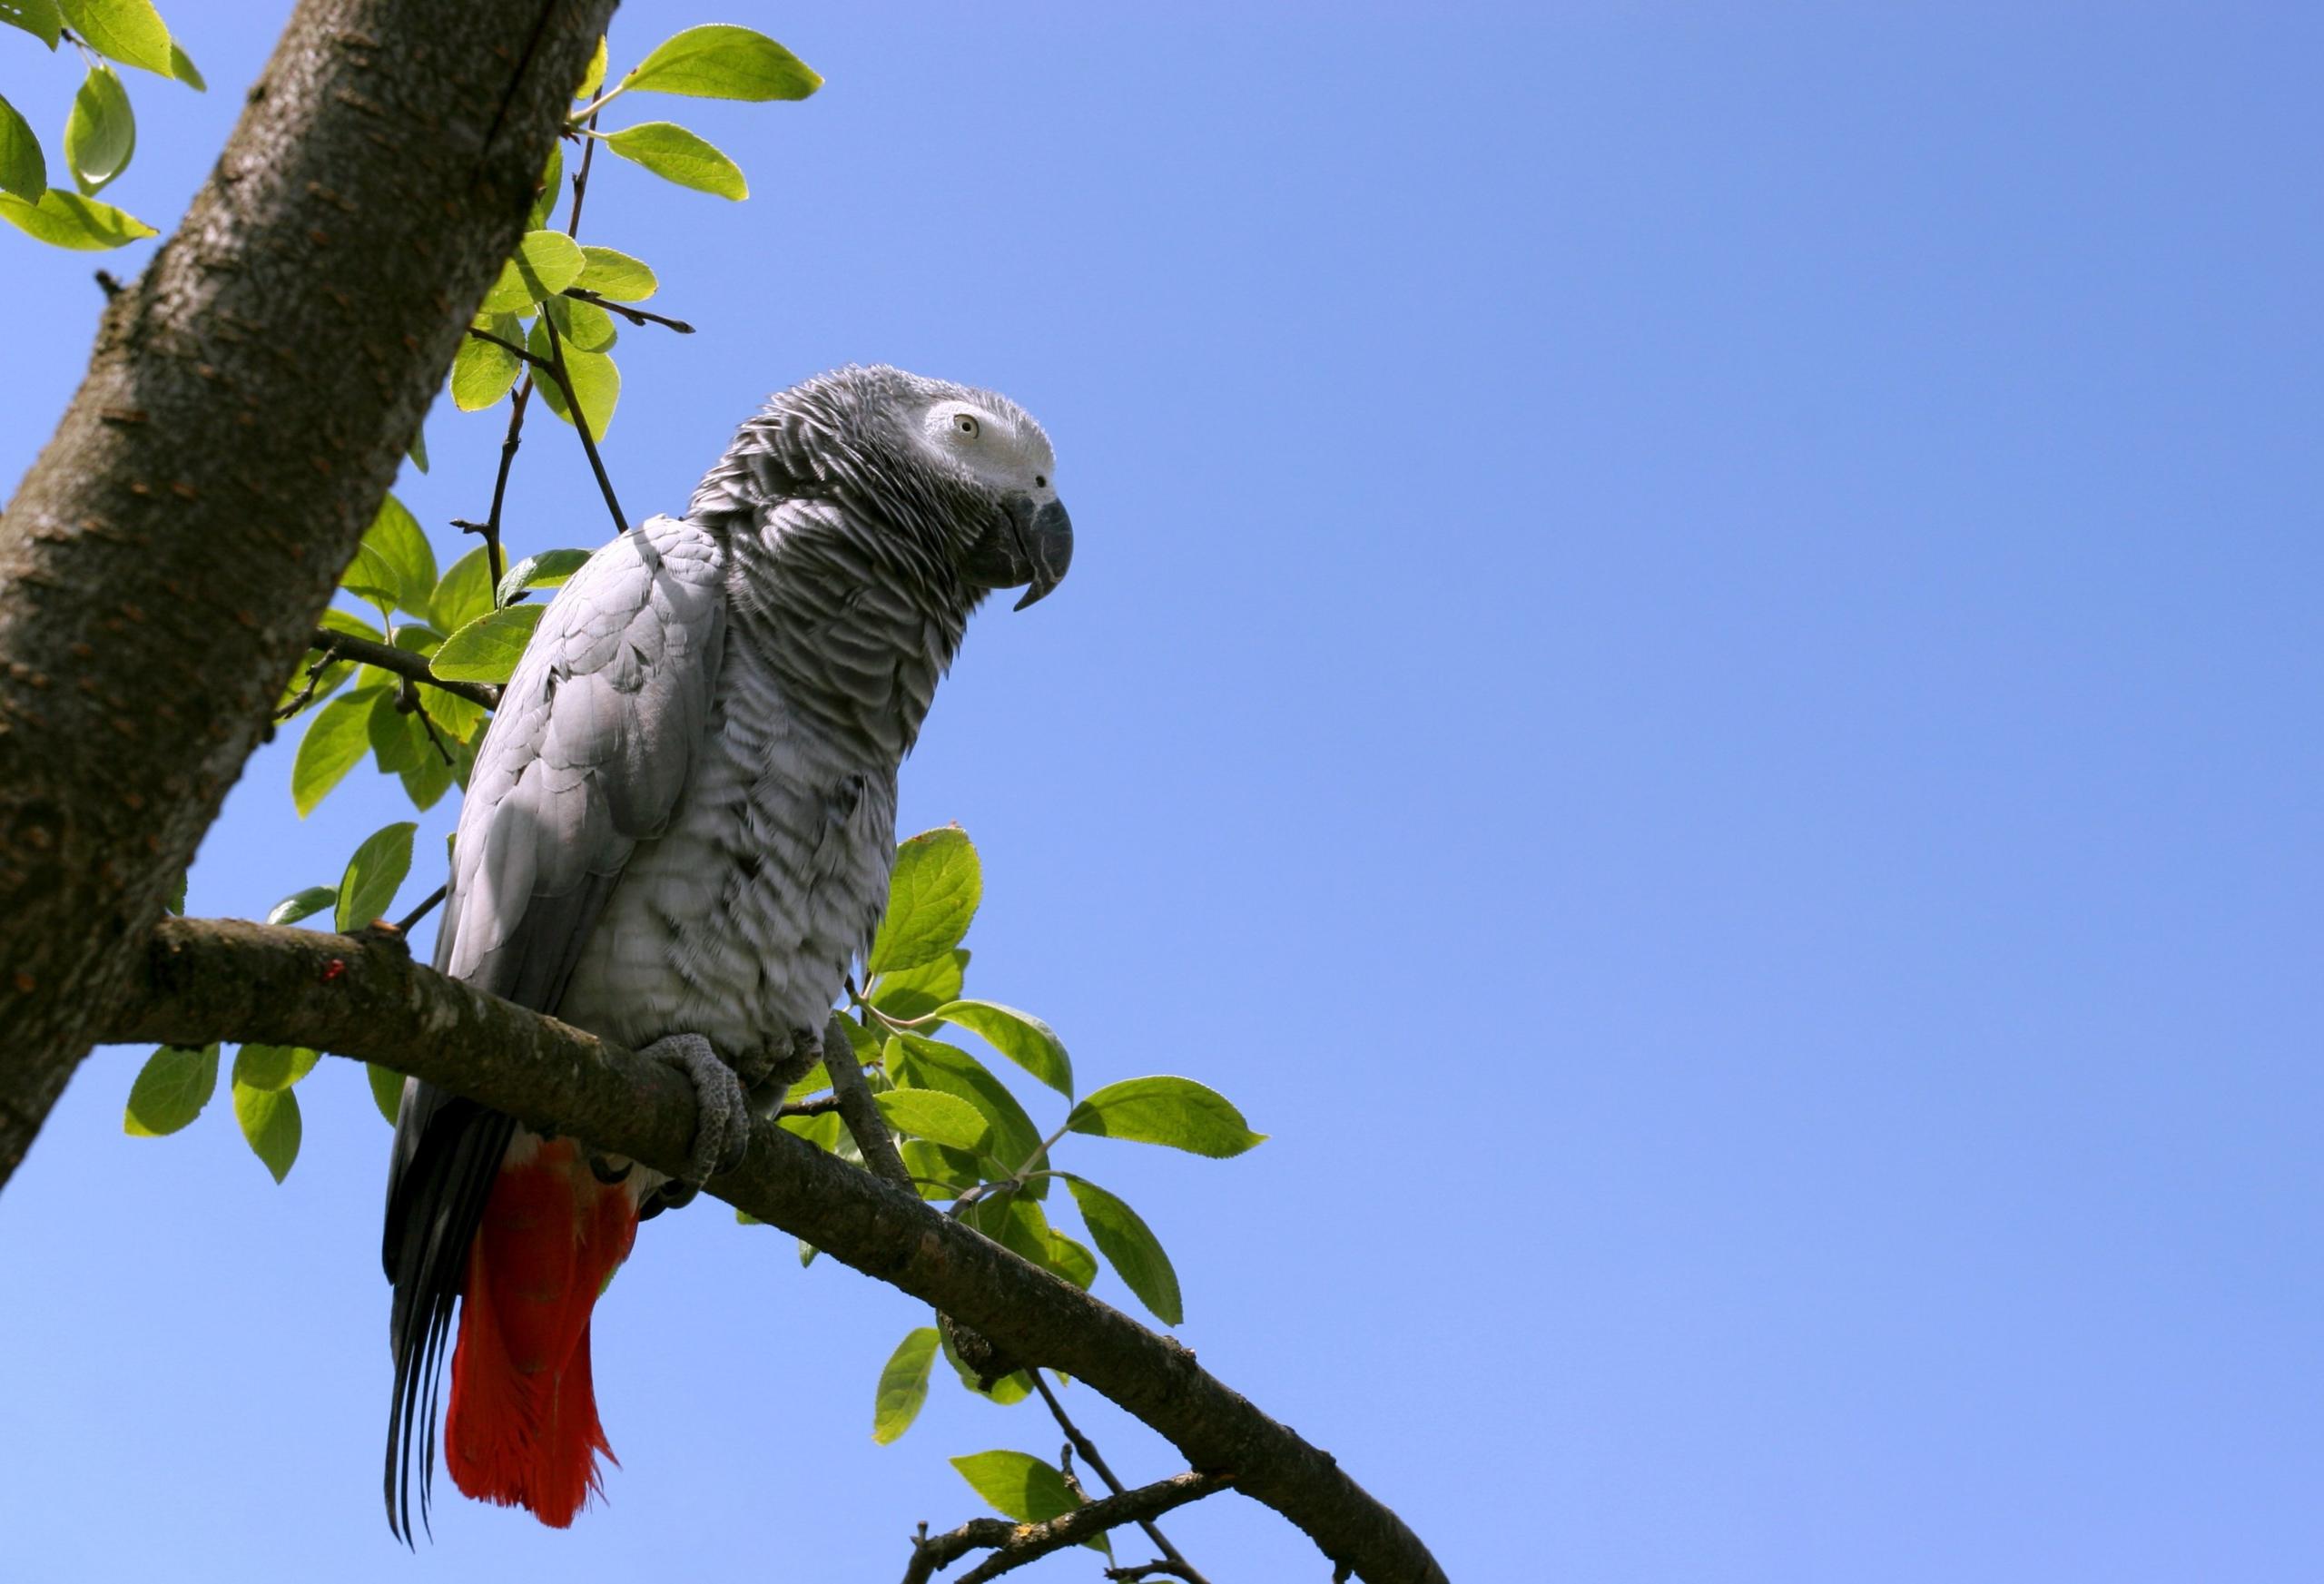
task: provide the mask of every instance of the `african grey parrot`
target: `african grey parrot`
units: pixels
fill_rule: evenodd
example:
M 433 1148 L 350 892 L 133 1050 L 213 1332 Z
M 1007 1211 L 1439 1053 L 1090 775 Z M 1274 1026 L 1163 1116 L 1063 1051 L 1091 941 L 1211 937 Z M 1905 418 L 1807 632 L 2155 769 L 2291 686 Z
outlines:
M 1032 418 L 999 395 L 876 366 L 822 374 L 773 398 L 703 479 L 684 518 L 655 517 L 596 554 L 547 608 L 478 752 L 461 812 L 435 963 L 440 970 L 682 1067 L 701 1097 L 691 1182 L 737 1161 L 753 1103 L 766 1107 L 811 1065 L 852 959 L 866 952 L 883 908 L 895 838 L 896 778 L 973 610 L 991 589 L 1029 585 L 1019 608 L 1045 595 L 1067 572 L 1072 529 L 1054 487 L 1050 442 Z M 692 1188 L 534 1133 L 507 1116 L 412 1079 L 404 1087 L 390 1168 L 384 1236 L 395 1372 L 385 1481 L 390 1525 L 409 1540 L 415 1438 L 426 1515 L 437 1373 L 457 1296 L 462 1302 L 445 1427 L 446 1464 L 460 1491 L 566 1527 L 600 1481 L 595 1454 L 608 1451 L 591 1394 L 588 1327 L 595 1298 L 630 1249 L 638 1221 Z

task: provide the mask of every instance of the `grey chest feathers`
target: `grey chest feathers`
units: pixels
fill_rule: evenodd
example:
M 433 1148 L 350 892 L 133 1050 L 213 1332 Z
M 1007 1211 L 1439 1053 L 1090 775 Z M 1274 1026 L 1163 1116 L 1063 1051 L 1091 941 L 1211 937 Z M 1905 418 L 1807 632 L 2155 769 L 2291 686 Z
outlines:
M 794 1029 L 820 1033 L 854 955 L 867 950 L 883 909 L 893 852 L 896 791 L 894 761 L 787 704 L 773 670 L 751 644 L 729 640 L 714 694 L 709 731 L 665 833 L 635 850 L 589 936 L 557 1012 L 565 1020 L 636 1048 L 678 1030 L 702 1033 L 746 1071 L 753 1058 L 780 1059 Z

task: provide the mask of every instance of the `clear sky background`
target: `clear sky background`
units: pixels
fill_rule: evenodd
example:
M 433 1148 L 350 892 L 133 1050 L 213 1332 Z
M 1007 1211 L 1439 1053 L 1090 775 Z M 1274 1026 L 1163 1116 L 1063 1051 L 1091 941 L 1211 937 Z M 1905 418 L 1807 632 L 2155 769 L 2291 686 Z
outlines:
M 763 395 L 835 362 L 881 359 L 1009 391 L 1049 424 L 1079 537 L 1071 580 L 1034 612 L 982 615 L 904 778 L 905 829 L 961 821 L 989 869 L 971 985 L 1053 1021 L 1088 1083 L 1174 1070 L 1224 1089 L 1273 1142 L 1232 1163 L 1085 1139 L 1069 1155 L 1145 1211 L 1175 1255 L 1204 1363 L 1340 1458 L 1465 1580 L 2289 1579 L 2324 1576 L 2324 1167 L 2319 455 L 2324 19 L 2311 5 L 699 5 L 623 8 L 615 65 L 694 21 L 754 22 L 829 76 L 805 105 L 655 104 L 734 152 L 754 192 L 738 208 L 603 161 L 584 236 L 646 256 L 694 339 L 624 332 L 625 391 L 606 453 L 632 514 L 674 508 Z M 306 1153 L 281 1188 L 244 1148 L 224 1104 L 170 1140 L 124 1138 L 120 1110 L 142 1051 L 92 1058 L 0 1204 L 0 1573 L 12 1579 L 650 1578 L 892 1579 L 915 1520 L 947 1528 L 978 1510 L 944 1457 L 999 1446 L 1055 1453 L 1038 1405 L 998 1410 L 940 1380 L 919 1427 L 891 1449 L 869 1440 L 875 1372 L 923 1309 L 708 1204 L 650 1225 L 596 1326 L 600 1404 L 624 1467 L 572 1534 L 450 1498 L 416 1559 L 388 1540 L 378 1491 L 389 1370 L 376 1229 L 388 1137 L 356 1070 L 331 1063 L 305 1083 Z M 300 824 L 285 740 L 255 757 L 192 872 L 192 911 L 250 915 L 316 881 L 401 805 L 368 769 Z M 138 162 L 110 195 L 166 229 L 210 165 L 286 7 L 178 0 L 164 8 L 213 84 L 205 98 L 140 76 Z M 6 237 L 0 476 L 19 477 L 78 379 L 100 304 L 90 258 Z M 606 529 L 568 430 L 538 418 L 516 469 L 514 547 L 597 543 Z M 1302 1535 L 1233 1496 L 1167 1525 L 1218 1584 L 1326 1577 Z M 436 471 L 399 487 L 450 558 L 449 517 L 482 515 L 501 423 L 442 403 L 427 428 Z M 0 39 L 0 86 L 53 135 L 70 74 L 14 34 Z M 1126 1473 L 1170 1472 L 1169 1449 L 1078 1387 L 1068 1397 Z

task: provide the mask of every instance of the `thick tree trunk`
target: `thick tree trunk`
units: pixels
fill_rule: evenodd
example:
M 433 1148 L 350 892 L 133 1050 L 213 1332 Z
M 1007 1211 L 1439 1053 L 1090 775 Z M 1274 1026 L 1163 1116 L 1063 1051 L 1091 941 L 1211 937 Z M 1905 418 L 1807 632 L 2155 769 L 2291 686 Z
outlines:
M 535 183 L 614 0 L 302 0 L 211 178 L 149 270 L 105 311 L 87 379 L 0 523 L 0 1185 L 5 1185 L 137 966 L 150 929 L 266 724 L 271 708 L 443 379 L 465 324 L 517 237 Z

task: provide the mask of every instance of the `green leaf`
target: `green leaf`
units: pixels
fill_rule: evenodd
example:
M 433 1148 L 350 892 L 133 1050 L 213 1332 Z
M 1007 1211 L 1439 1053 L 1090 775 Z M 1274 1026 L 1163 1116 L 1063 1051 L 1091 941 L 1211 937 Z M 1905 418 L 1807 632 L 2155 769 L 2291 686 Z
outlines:
M 585 260 L 584 271 L 575 285 L 617 301 L 636 301 L 650 299 L 658 290 L 658 280 L 653 270 L 640 260 L 610 248 L 586 244 L 582 249 Z
M 0 22 L 31 34 L 54 52 L 58 46 L 64 20 L 54 0 L 0 0 Z
M 0 189 L 36 204 L 47 188 L 45 159 L 36 136 L 27 122 L 4 97 L 0 97 Z
M 1039 1263 L 1053 1273 L 1086 1291 L 1093 1283 L 1098 1268 L 1096 1257 L 1087 1247 L 1051 1225 L 1047 1235 L 1047 1254 Z
M 546 606 L 529 604 L 493 611 L 465 625 L 448 637 L 431 662 L 437 674 L 447 679 L 504 684 L 510 677 Z
M 1094 1273 L 1094 1265 L 1079 1245 L 1054 1231 L 1040 1206 L 1021 1192 L 1010 1192 L 977 1201 L 962 1214 L 963 1221 L 1034 1264 L 1085 1285 Z
M 499 584 L 496 595 L 497 603 L 503 605 L 512 604 L 518 594 L 529 589 L 559 587 L 589 560 L 592 551 L 566 548 L 542 552 L 526 557 L 511 567 Z
M 1181 1294 L 1173 1265 L 1150 1228 L 1126 1203 L 1106 1190 L 1072 1174 L 1062 1174 L 1097 1246 L 1142 1304 L 1167 1324 L 1176 1326 L 1184 1322 Z
M 934 1016 L 974 1032 L 1039 1080 L 1070 1097 L 1073 1085 L 1069 1057 L 1052 1028 L 1039 1018 L 1020 1010 L 989 1001 L 965 999 L 950 1002 L 936 1009 Z
M 416 428 L 407 454 L 420 474 L 425 475 L 428 472 L 429 467 L 423 428 Z
M 918 1139 L 906 1138 L 897 1146 L 907 1170 L 917 1180 L 915 1186 L 922 1199 L 948 1200 L 957 1197 L 986 1178 L 983 1157 Z
M 386 641 L 381 632 L 358 615 L 335 608 L 326 608 L 317 624 L 326 630 L 364 638 L 376 643 Z
M 278 1184 L 284 1180 L 298 1156 L 302 1136 L 300 1110 L 295 1093 L 289 1089 L 272 1090 L 257 1088 L 236 1083 L 232 1090 L 234 1111 L 245 1139 Z
M 376 694 L 373 708 L 367 723 L 367 738 L 381 773 L 398 774 L 416 767 L 432 750 L 415 714 L 399 709 L 399 690 L 387 686 Z
M 463 335 L 455 356 L 449 386 L 456 408 L 462 411 L 480 411 L 498 403 L 515 384 L 524 367 L 523 359 L 504 346 L 474 336 Z M 479 315 L 475 326 L 512 344 L 521 344 L 524 321 L 513 312 Z
M 919 966 L 952 949 L 965 937 L 981 898 L 980 867 L 975 847 L 956 824 L 923 832 L 900 843 L 891 871 L 886 911 L 867 963 L 868 971 L 876 975 Z
M 566 372 L 572 383 L 593 438 L 602 438 L 610 426 L 620 394 L 620 377 L 613 358 L 567 344 L 561 349 Z M 536 385 L 554 414 L 570 423 L 573 419 L 559 382 L 552 376 L 537 379 Z M 542 320 L 533 320 L 526 344 L 539 359 L 553 359 L 553 350 Z
M 265 922 L 272 926 L 290 925 L 335 905 L 339 894 L 336 887 L 312 886 L 304 889 L 279 901 L 267 914 Z
M 987 1148 L 990 1128 L 977 1108 L 963 1099 L 939 1090 L 921 1088 L 896 1088 L 877 1094 L 874 1098 L 891 1126 L 899 1131 L 940 1145 L 972 1151 Z
M 255 1089 L 271 1091 L 288 1089 L 308 1075 L 319 1062 L 320 1052 L 307 1048 L 244 1044 L 237 1054 L 232 1068 L 233 1083 Z
M 500 276 L 480 303 L 480 313 L 522 313 L 536 302 L 557 294 L 577 279 L 585 263 L 578 245 L 563 231 L 537 228 L 524 234 L 511 258 L 505 262 Z
M 413 516 L 392 493 L 384 497 L 379 509 L 360 544 L 379 556 L 391 571 L 395 586 L 395 605 L 425 621 L 438 576 L 431 547 Z
M 34 203 L 7 192 L 0 192 L 0 216 L 39 241 L 59 247 L 83 251 L 103 251 L 158 234 L 155 229 L 113 206 L 51 187 Z
M 601 34 L 582 80 L 572 96 L 576 100 L 586 101 L 595 97 L 602 85 L 608 63 L 607 39 Z
M 364 840 L 351 858 L 340 886 L 335 921 L 341 933 L 363 927 L 387 911 L 410 867 L 415 822 L 400 822 L 385 826 Z
M 402 1075 L 374 1064 L 365 1063 L 368 1084 L 376 1107 L 390 1126 L 396 1125 L 405 1080 Z
M 175 915 L 183 915 L 185 909 L 185 899 L 189 877 L 188 873 L 181 873 L 173 888 L 171 898 L 166 904 L 169 912 Z
M 454 741 L 473 743 L 487 715 L 482 707 L 461 696 L 438 690 L 423 688 L 420 696 L 428 714 L 443 735 Z
M 970 954 L 966 948 L 958 948 L 912 968 L 893 970 L 872 980 L 868 999 L 874 1007 L 890 1017 L 907 1021 L 921 1017 L 960 996 Z
M 170 76 L 197 92 L 206 92 L 206 82 L 192 59 L 173 39 L 170 52 L 171 61 Z
M 355 556 L 341 576 L 340 588 L 380 608 L 383 615 L 393 609 L 403 594 L 400 574 L 386 557 L 368 544 L 359 544 Z
M 785 1117 L 778 1118 L 779 1126 L 826 1153 L 836 1153 L 843 1126 L 842 1119 L 835 1111 L 828 1111 L 811 1117 Z
M 129 98 L 116 73 L 102 64 L 91 67 L 76 94 L 66 123 L 64 143 L 66 163 L 80 192 L 92 197 L 128 167 L 135 148 L 135 123 Z
M 610 314 L 604 308 L 586 300 L 561 295 L 541 305 L 555 323 L 568 349 L 577 347 L 580 350 L 601 353 L 610 350 L 618 339 L 618 331 Z
M 891 1355 L 879 1376 L 875 1404 L 873 1440 L 880 1444 L 891 1444 L 903 1435 L 916 1418 L 925 1400 L 933 1360 L 938 1349 L 939 1334 L 934 1327 L 920 1327 L 909 1333 Z
M 464 774 L 459 766 L 458 756 L 468 752 L 464 746 L 451 748 L 455 762 L 448 763 L 443 753 L 438 751 L 432 743 L 425 743 L 424 749 L 414 763 L 398 772 L 408 797 L 418 810 L 424 812 L 433 807 L 448 791 L 456 774 Z
M 998 1450 L 951 1459 L 951 1463 L 981 1499 L 1005 1516 L 1021 1523 L 1042 1522 L 1073 1510 L 1080 1504 L 1065 1483 L 1059 1469 L 1020 1451 Z
M 377 690 L 359 688 L 327 703 L 317 711 L 298 749 L 293 766 L 291 782 L 294 806 L 301 818 L 307 816 L 363 756 L 369 746 L 368 723 Z
M 560 143 L 552 144 L 536 196 L 527 218 L 526 230 L 529 232 L 545 228 L 558 199 L 562 175 L 562 148 Z
M 459 558 L 445 574 L 430 599 L 429 621 L 439 631 L 453 635 L 471 622 L 489 613 L 495 605 L 487 550 L 479 546 Z
M 113 60 L 168 76 L 172 74 L 169 30 L 151 0 L 56 0 L 65 23 L 93 49 Z
M 1218 1093 L 1197 1082 L 1179 1077 L 1159 1076 L 1133 1078 L 1107 1086 L 1081 1101 L 1068 1117 L 1068 1127 L 1077 1133 L 1164 1145 L 1217 1159 L 1236 1156 L 1265 1141 L 1265 1136 L 1250 1131 L 1238 1109 Z
M 739 167 L 718 149 L 685 128 L 668 123 L 645 123 L 609 134 L 603 140 L 614 152 L 676 184 L 739 202 L 747 197 L 747 183 Z
M 624 89 L 691 96 L 756 102 L 804 99 L 822 86 L 824 80 L 774 40 L 746 27 L 713 24 L 691 27 L 659 44 L 622 79 Z
M 1035 1159 L 1044 1137 L 1006 1085 L 971 1055 L 950 1044 L 906 1035 L 890 1038 L 883 1058 L 888 1071 L 899 1085 L 940 1091 L 960 1097 L 978 1108 L 992 1130 L 991 1152 L 1010 1173 L 1028 1165 L 1038 1170 L 1043 1163 Z M 1048 1178 L 1035 1178 L 1024 1191 L 1037 1197 L 1045 1195 Z
M 173 1133 L 189 1125 L 204 1108 L 216 1087 L 221 1048 L 214 1042 L 200 1048 L 162 1046 L 149 1058 L 133 1084 L 124 1112 L 124 1132 L 133 1136 L 157 1136 Z

